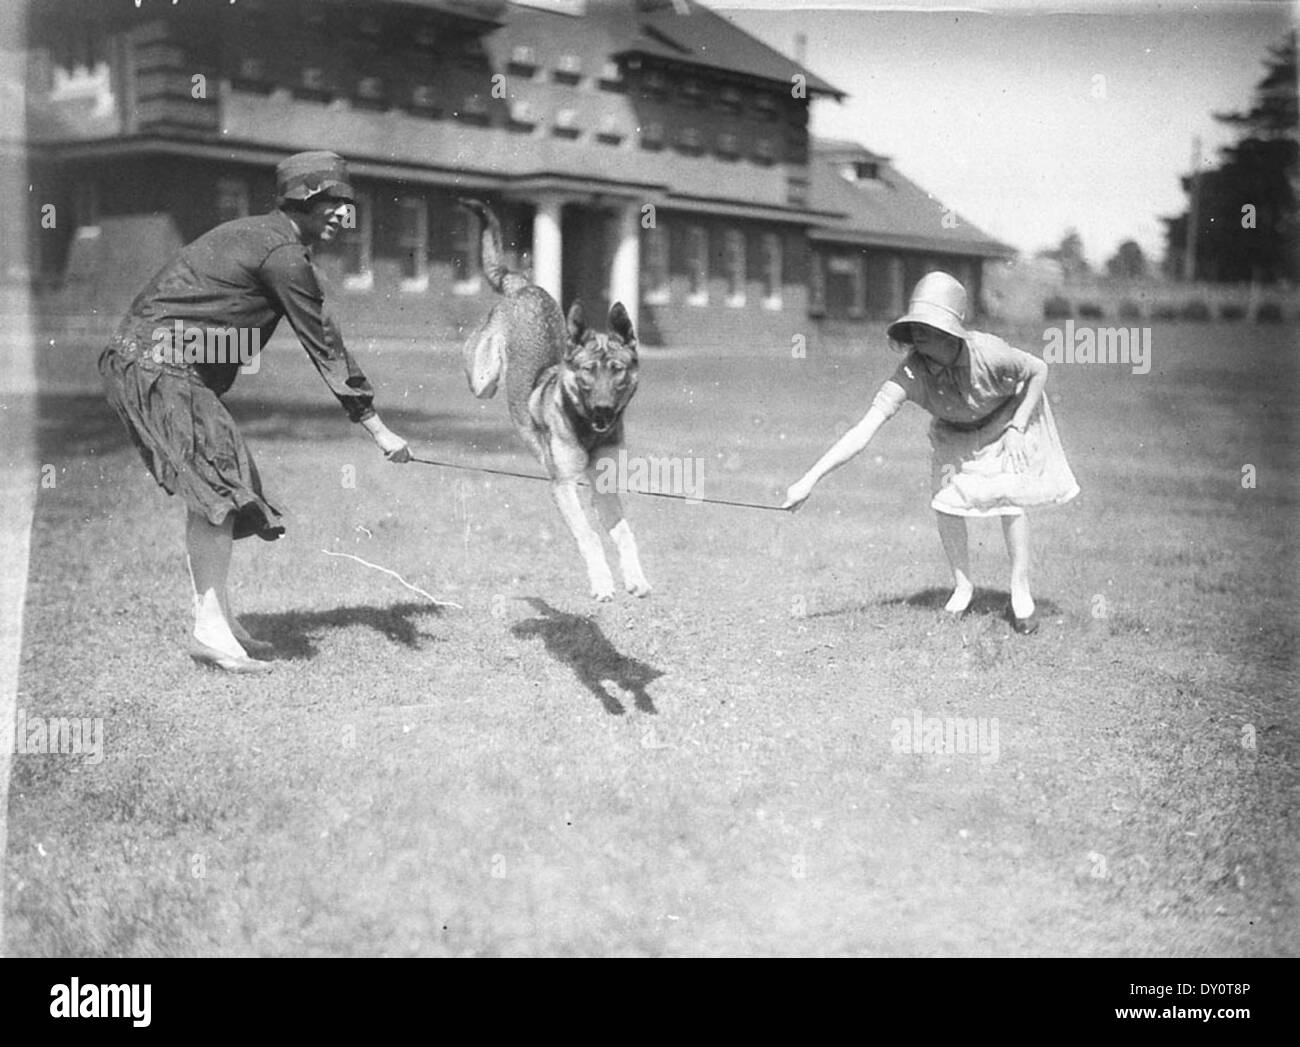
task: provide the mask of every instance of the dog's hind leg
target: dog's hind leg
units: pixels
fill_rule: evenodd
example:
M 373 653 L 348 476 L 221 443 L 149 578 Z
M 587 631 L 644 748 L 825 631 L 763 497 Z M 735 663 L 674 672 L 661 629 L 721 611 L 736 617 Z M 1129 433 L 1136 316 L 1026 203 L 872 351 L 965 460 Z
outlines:
M 626 591 L 638 597 L 647 597 L 651 592 L 651 586 L 645 577 L 639 559 L 638 547 L 629 523 L 624 515 L 621 500 L 617 491 L 617 463 L 612 455 L 603 455 L 595 459 L 587 474 L 592 486 L 592 499 L 599 521 L 610 535 L 619 553 L 620 569 Z
M 551 486 L 553 499 L 576 541 L 588 572 L 592 598 L 601 601 L 612 600 L 614 593 L 614 581 L 605 558 L 599 535 L 591 526 L 583 510 L 578 496 L 576 479 L 556 479 Z
M 492 398 L 504 373 L 506 354 L 506 338 L 501 326 L 496 307 L 466 341 L 463 348 L 463 357 L 467 379 L 473 395 L 481 399 Z

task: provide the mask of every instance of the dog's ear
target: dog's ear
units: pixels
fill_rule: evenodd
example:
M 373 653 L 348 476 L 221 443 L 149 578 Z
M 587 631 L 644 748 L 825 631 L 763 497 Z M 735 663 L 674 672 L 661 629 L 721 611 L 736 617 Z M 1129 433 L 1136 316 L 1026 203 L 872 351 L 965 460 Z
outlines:
M 636 339 L 628 312 L 621 302 L 615 302 L 610 309 L 608 317 L 608 330 L 615 335 L 629 348 L 636 348 Z
M 570 342 L 576 344 L 581 344 L 590 328 L 586 319 L 585 310 L 580 300 L 575 300 L 570 307 L 567 318 L 567 325 Z

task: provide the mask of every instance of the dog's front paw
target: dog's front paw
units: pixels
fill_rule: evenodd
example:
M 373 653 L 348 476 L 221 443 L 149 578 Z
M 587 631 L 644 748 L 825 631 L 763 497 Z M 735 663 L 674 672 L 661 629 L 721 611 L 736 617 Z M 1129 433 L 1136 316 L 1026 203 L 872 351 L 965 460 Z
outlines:
M 594 572 L 589 576 L 591 596 L 595 600 L 603 602 L 613 600 L 615 593 L 615 587 L 613 578 L 607 568 L 603 572 Z
M 651 594 L 652 588 L 649 582 L 643 577 L 625 578 L 625 590 L 630 594 L 636 597 L 641 598 L 647 597 Z

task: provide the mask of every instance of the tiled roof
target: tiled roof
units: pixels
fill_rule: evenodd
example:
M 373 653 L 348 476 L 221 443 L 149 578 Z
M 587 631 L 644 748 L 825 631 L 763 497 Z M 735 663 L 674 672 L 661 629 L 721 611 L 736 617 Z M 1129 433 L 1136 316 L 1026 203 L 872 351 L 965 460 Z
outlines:
M 840 174 L 839 165 L 844 162 L 847 142 L 816 140 L 810 165 L 810 207 L 815 210 L 833 212 L 843 217 L 823 221 L 809 233 L 813 240 L 866 244 L 951 252 L 962 252 L 989 257 L 1012 257 L 1016 250 L 991 237 L 948 208 L 921 187 L 901 175 L 895 167 L 861 146 L 862 158 L 878 161 L 878 178 L 851 183 Z
M 646 54 L 681 62 L 706 66 L 760 79 L 791 84 L 794 74 L 803 74 L 809 94 L 822 94 L 841 99 L 845 93 L 693 0 L 639 0 L 637 26 L 616 52 Z M 615 0 L 593 0 L 591 8 L 616 7 L 626 8 Z
M 641 55 L 728 72 L 753 79 L 780 83 L 788 88 L 795 74 L 803 74 L 809 96 L 820 94 L 842 99 L 845 93 L 693 0 L 588 0 L 580 21 L 560 13 L 510 4 L 499 17 L 510 33 L 525 27 L 538 48 L 565 49 L 582 41 L 582 46 L 594 45 L 607 56 Z
M 485 26 L 498 25 L 507 6 L 504 0 L 388 0 L 389 3 L 419 8 L 435 13 L 479 23 Z M 336 0 L 323 0 L 323 2 L 336 2 Z

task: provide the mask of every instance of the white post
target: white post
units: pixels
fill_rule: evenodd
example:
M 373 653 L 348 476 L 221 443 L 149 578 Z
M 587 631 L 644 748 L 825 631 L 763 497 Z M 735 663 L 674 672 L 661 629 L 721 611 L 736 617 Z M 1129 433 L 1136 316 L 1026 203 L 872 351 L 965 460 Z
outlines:
M 563 201 L 559 197 L 547 196 L 537 200 L 533 228 L 533 282 L 553 296 L 558 303 L 561 297 L 562 275 L 562 250 L 561 213 Z
M 630 202 L 622 206 L 618 212 L 615 224 L 615 243 L 610 275 L 609 292 L 609 303 L 622 302 L 636 332 L 639 323 L 640 273 L 640 209 L 636 203 Z

